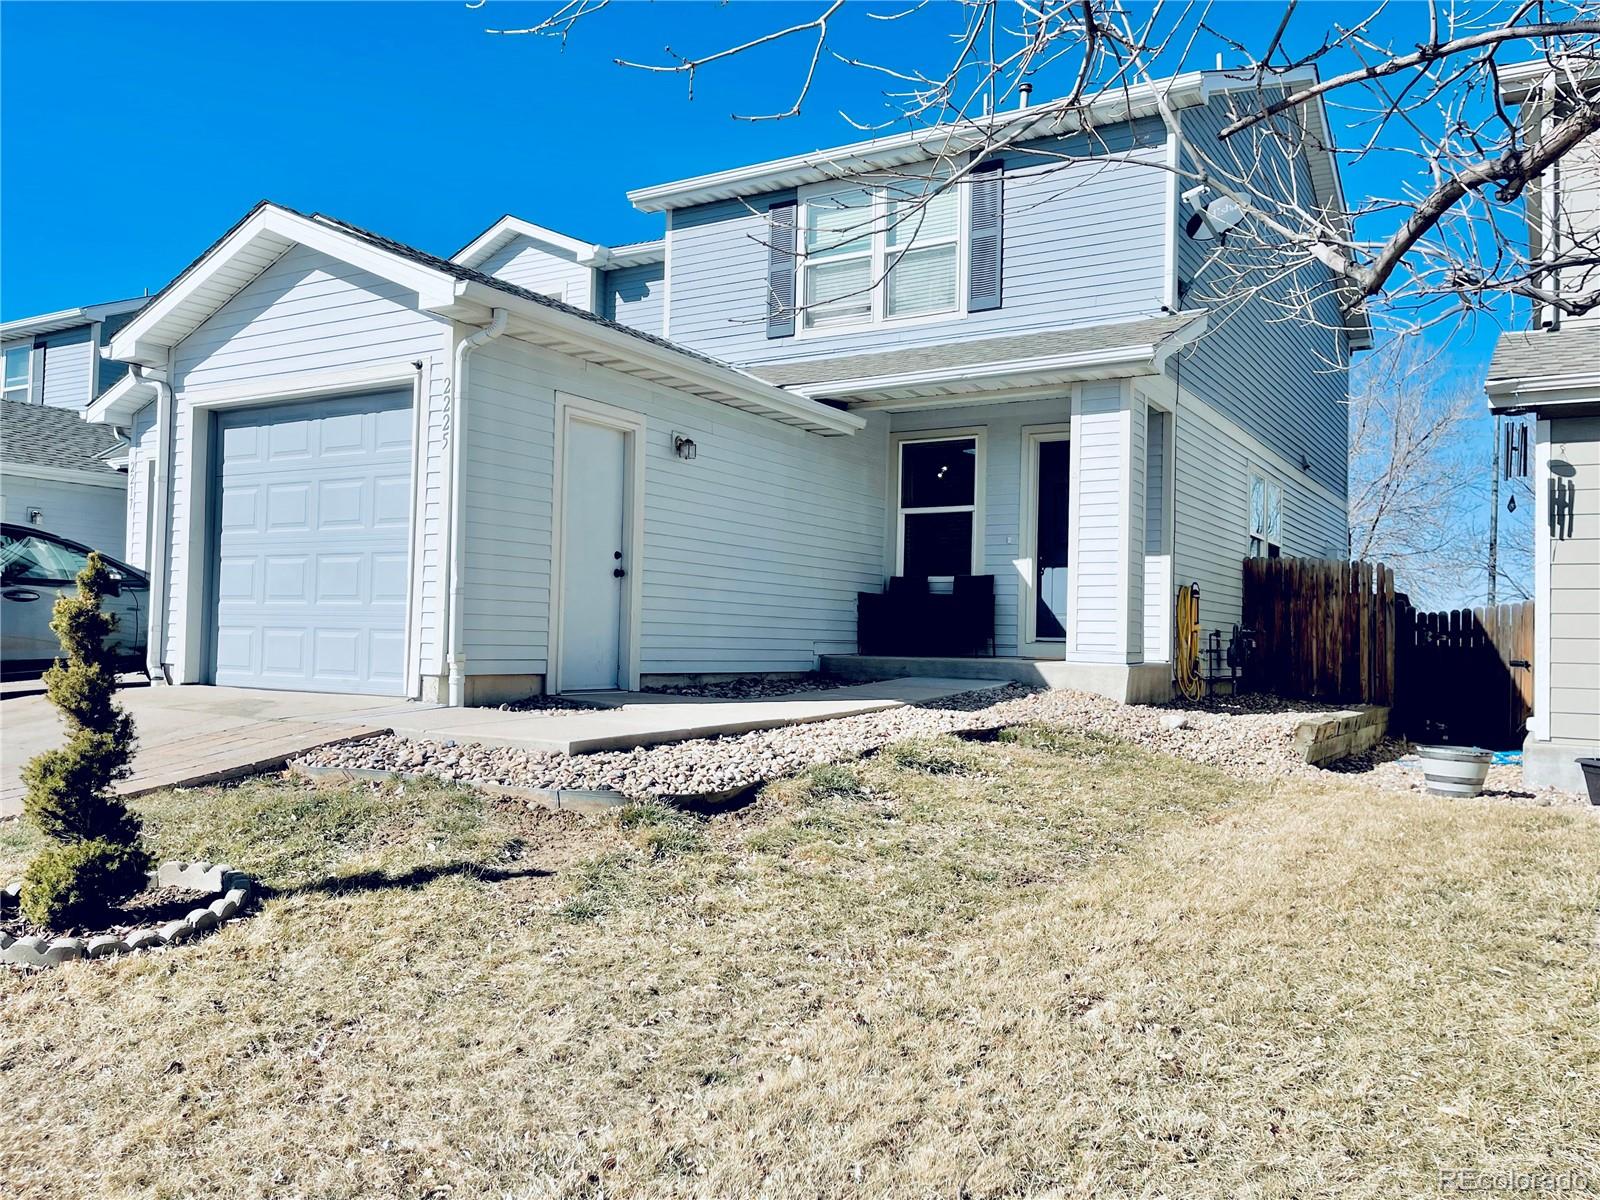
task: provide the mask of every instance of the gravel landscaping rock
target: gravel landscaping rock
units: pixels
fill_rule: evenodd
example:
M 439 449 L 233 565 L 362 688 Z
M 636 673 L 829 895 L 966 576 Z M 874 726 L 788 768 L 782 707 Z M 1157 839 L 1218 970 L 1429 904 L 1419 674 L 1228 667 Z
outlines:
M 1008 683 L 933 703 L 749 733 L 644 748 L 571 756 L 451 742 L 415 741 L 393 735 L 323 747 L 295 761 L 297 766 L 427 774 L 449 782 L 521 789 L 610 789 L 633 798 L 683 797 L 727 793 L 825 763 L 853 759 L 901 739 L 1039 723 L 1107 735 L 1256 782 L 1327 777 L 1328 770 L 1308 765 L 1294 745 L 1295 729 L 1304 721 L 1342 706 L 1256 695 L 1214 698 L 1194 705 L 1129 706 L 1083 692 L 1038 690 Z M 1388 790 L 1423 792 L 1422 773 L 1394 760 L 1410 748 L 1390 738 L 1371 751 L 1336 765 L 1337 771 Z M 1519 767 L 1492 767 L 1485 797 L 1523 804 L 1577 804 L 1584 798 L 1560 791 L 1530 792 L 1522 787 Z
M 1096 696 L 1071 691 L 1039 691 L 1011 684 L 955 696 L 940 702 L 744 734 L 631 750 L 571 756 L 504 748 L 418 741 L 389 736 L 321 748 L 297 760 L 295 765 L 430 774 L 447 781 L 533 789 L 610 788 L 632 797 L 691 795 L 725 791 L 804 770 L 815 764 L 853 759 L 898 739 L 1038 722 L 1100 732 L 1223 769 L 1242 778 L 1263 779 L 1316 775 L 1293 753 L 1293 729 L 1312 707 L 1237 714 L 1187 710 L 1181 723 L 1172 722 L 1170 708 L 1122 705 Z

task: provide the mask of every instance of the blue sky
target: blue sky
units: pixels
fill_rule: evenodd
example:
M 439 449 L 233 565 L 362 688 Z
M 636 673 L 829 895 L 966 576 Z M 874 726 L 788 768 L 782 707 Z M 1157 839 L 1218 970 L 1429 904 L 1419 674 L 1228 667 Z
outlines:
M 337 216 L 440 254 L 451 253 L 507 210 L 581 238 L 614 243 L 658 235 L 661 218 L 634 212 L 623 195 L 630 188 L 857 139 L 840 110 L 867 121 L 888 115 L 876 78 L 826 62 L 809 106 L 798 119 L 757 123 L 734 121 L 730 113 L 783 110 L 808 47 L 795 43 L 704 72 L 691 103 L 682 79 L 617 67 L 616 55 L 660 62 L 663 45 L 698 53 L 815 13 L 821 4 L 620 4 L 575 34 L 565 49 L 546 39 L 489 35 L 485 27 L 524 24 L 551 7 L 510 3 L 200 4 L 41 4 L 10 1 L 0 5 L 0 312 L 4 319 L 157 290 L 262 197 Z M 945 12 L 890 24 L 870 20 L 865 5 L 847 11 L 830 42 L 896 66 L 941 64 L 949 55 Z M 1452 368 L 1480 378 L 1498 328 L 1482 323 L 1456 334 L 1449 347 Z M 1212 22 L 1255 39 L 1274 4 L 1217 4 Z M 1352 19 L 1369 5 L 1303 4 L 1295 37 L 1315 36 L 1326 19 Z M 1419 40 L 1422 5 L 1398 5 L 1376 30 L 1403 43 Z M 1391 191 L 1390 161 L 1346 168 L 1346 192 Z M 1042 101 L 1068 85 L 1045 75 L 1034 96 Z M 1218 46 L 1211 45 L 1191 62 L 1208 66 Z

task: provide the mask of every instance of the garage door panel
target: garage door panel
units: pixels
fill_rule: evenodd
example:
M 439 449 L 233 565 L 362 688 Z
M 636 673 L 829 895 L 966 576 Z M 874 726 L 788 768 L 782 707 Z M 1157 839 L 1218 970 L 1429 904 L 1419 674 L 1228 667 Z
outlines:
M 408 395 L 396 393 L 223 413 L 218 478 L 220 506 L 215 647 L 215 681 L 234 685 L 397 694 L 404 686 L 404 625 L 409 576 L 410 464 L 411 409 Z
M 311 530 L 311 511 L 309 487 L 302 483 L 287 484 L 273 484 L 266 487 L 266 497 L 264 531 L 277 533 L 286 532 L 302 532 Z

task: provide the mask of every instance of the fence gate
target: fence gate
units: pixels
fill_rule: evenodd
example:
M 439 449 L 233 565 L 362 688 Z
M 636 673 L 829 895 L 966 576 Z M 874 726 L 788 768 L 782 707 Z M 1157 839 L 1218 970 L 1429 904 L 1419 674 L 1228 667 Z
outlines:
M 1533 700 L 1533 602 L 1441 612 L 1417 612 L 1402 598 L 1397 607 L 1397 723 L 1412 739 L 1500 749 L 1520 747 Z

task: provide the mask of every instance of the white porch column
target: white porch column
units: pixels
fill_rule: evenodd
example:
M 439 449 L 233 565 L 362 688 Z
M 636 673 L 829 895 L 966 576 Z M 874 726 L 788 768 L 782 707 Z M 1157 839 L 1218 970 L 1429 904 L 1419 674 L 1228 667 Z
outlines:
M 1081 383 L 1073 395 L 1069 526 L 1068 622 L 1065 655 L 1067 685 L 1125 701 L 1167 698 L 1168 667 L 1145 667 L 1144 642 L 1146 407 L 1129 380 Z

